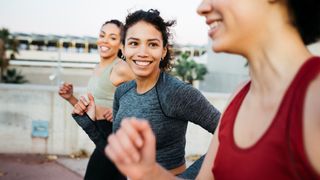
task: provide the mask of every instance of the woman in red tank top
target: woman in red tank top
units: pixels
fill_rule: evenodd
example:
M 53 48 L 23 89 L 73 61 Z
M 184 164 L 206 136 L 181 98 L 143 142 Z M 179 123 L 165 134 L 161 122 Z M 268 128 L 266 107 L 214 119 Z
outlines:
M 237 91 L 222 116 L 218 130 L 215 134 L 197 179 L 275 179 L 320 179 L 320 63 L 320 58 L 312 55 L 306 46 L 320 39 L 320 0 L 203 0 L 198 9 L 198 13 L 206 18 L 206 22 L 210 28 L 208 33 L 212 41 L 212 49 L 216 52 L 224 52 L 241 55 L 248 60 L 250 75 L 251 79 Z M 106 150 L 107 154 L 116 164 L 122 172 L 132 179 L 175 179 L 156 163 L 154 157 L 154 137 L 147 123 L 143 121 L 131 120 L 126 122 L 114 137 L 117 141 L 110 143 Z

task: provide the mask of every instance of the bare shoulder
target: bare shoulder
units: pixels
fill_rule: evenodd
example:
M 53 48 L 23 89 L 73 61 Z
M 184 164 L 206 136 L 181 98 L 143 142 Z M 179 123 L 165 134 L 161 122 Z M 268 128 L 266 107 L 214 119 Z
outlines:
M 319 142 L 320 136 L 320 82 L 320 73 L 311 83 L 308 88 L 307 91 L 304 104 L 303 127 L 303 132 L 306 151 L 309 161 L 313 167 L 317 172 L 320 176 L 320 140 Z
M 118 72 L 116 73 L 121 73 L 129 71 L 131 72 L 131 70 L 129 66 L 126 61 L 120 60 L 114 65 L 113 69 L 116 71 Z
M 110 79 L 114 86 L 118 86 L 124 82 L 129 81 L 135 78 L 129 66 L 126 61 L 120 60 L 113 66 L 113 68 L 111 72 Z

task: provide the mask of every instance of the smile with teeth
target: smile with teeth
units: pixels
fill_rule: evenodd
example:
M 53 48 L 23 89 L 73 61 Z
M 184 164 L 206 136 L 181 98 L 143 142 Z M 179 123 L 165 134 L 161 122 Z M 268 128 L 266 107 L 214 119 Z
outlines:
M 111 49 L 105 46 L 100 46 L 100 50 L 104 52 L 105 51 L 109 51 L 107 50 Z
M 215 29 L 221 24 L 221 20 L 216 20 L 218 21 L 215 21 L 209 25 L 210 29 L 210 30 L 214 30 Z
M 145 61 L 133 60 L 133 61 L 136 65 L 143 66 L 147 66 L 153 62 L 149 61 Z

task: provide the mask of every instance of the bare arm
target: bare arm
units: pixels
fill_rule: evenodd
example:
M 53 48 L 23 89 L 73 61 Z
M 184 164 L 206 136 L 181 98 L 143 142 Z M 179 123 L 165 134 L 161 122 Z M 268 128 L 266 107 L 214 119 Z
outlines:
M 64 84 L 60 87 L 59 91 L 59 95 L 66 100 L 73 106 L 75 106 L 75 105 L 78 101 L 78 100 L 73 94 L 73 84 L 71 83 L 62 83 Z
M 213 180 L 214 178 L 212 171 L 213 164 L 215 159 L 216 155 L 219 145 L 218 135 L 219 133 L 219 124 L 217 128 L 217 133 L 214 134 L 210 145 L 203 163 L 201 167 L 200 171 L 196 179 L 198 180 L 202 180 L 204 179 L 209 180 Z
M 320 140 L 319 142 L 320 136 L 320 113 L 319 109 L 320 105 L 320 77 L 318 76 L 310 85 L 308 88 L 305 100 L 304 110 L 303 117 L 303 139 L 305 146 L 307 157 L 310 163 L 313 168 L 318 174 L 319 176 L 320 172 Z

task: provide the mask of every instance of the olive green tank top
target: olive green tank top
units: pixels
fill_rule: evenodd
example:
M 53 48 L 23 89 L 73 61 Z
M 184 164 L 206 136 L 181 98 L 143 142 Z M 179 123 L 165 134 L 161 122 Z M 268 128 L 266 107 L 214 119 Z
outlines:
M 88 92 L 92 93 L 93 96 L 95 100 L 95 104 L 101 106 L 109 108 L 112 108 L 113 104 L 113 100 L 116 87 L 114 86 L 110 80 L 110 75 L 113 67 L 119 60 L 120 59 L 115 59 L 111 64 L 106 67 L 100 75 L 100 76 L 93 75 L 89 80 L 88 84 L 87 89 Z

